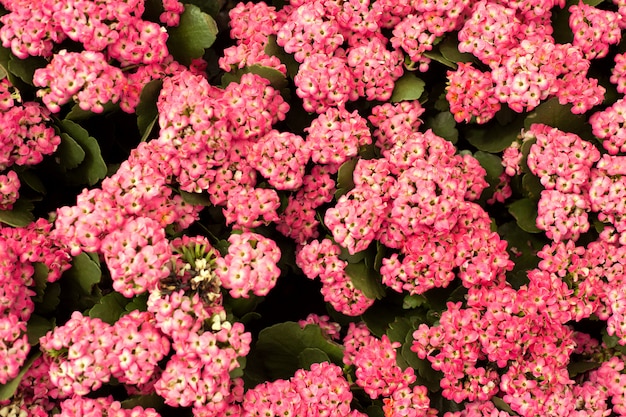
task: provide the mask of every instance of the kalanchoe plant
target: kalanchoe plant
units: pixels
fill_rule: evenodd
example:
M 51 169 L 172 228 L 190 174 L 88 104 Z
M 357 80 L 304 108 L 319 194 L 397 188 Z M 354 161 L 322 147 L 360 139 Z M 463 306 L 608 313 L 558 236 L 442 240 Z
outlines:
M 0 416 L 179 416 L 418 417 L 626 415 L 626 145 L 624 123 L 626 3 L 619 0 L 478 0 L 301 0 L 262 2 L 139 0 L 0 0 Z

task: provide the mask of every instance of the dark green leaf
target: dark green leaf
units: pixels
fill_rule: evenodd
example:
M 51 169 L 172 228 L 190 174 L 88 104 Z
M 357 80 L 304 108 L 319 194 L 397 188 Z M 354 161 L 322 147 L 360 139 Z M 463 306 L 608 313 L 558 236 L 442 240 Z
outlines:
M 552 98 L 539 106 L 526 117 L 524 124 L 525 129 L 529 129 L 534 124 L 539 123 L 554 127 L 566 132 L 576 133 L 584 129 L 587 123 L 585 115 L 575 115 L 571 113 L 571 105 L 561 105 L 557 98 Z
M 391 102 L 398 102 L 410 100 L 415 100 L 419 99 L 424 91 L 425 82 L 410 72 L 408 72 L 395 82 L 395 86 L 391 98 Z
M 385 417 L 385 415 L 380 405 L 369 405 L 366 411 L 367 416 L 372 417 Z
M 92 186 L 107 175 L 107 166 L 102 157 L 99 145 L 96 139 L 90 136 L 84 128 L 70 120 L 63 120 L 61 123 L 61 129 L 75 140 L 85 152 L 85 157 L 82 163 L 77 167 L 67 172 L 71 175 L 73 180 L 80 184 L 86 183 Z
M 190 0 L 189 3 L 197 6 L 204 12 L 210 15 L 216 19 L 222 6 L 221 5 L 225 2 L 218 0 Z
M 403 309 L 413 309 L 421 306 L 426 304 L 427 302 L 426 298 L 425 297 L 421 295 L 416 294 L 414 295 L 406 295 L 403 300 Z
M 381 302 L 377 302 L 366 311 L 361 317 L 366 324 L 371 333 L 378 337 L 382 337 L 383 333 L 384 335 L 389 328 L 389 324 L 396 320 L 396 317 L 406 312 L 402 310 L 397 306 L 387 304 L 386 299 Z
M 32 212 L 34 205 L 29 200 L 19 199 L 14 204 L 12 210 L 0 210 L 0 223 L 4 223 L 7 225 L 15 227 L 24 227 L 30 224 L 34 219 Z
M 523 127 L 523 122 L 520 118 L 507 125 L 503 126 L 496 122 L 492 122 L 484 125 L 469 128 L 466 134 L 467 141 L 479 150 L 490 153 L 497 153 L 502 151 L 512 144 L 517 138 Z
M 144 408 L 152 408 L 158 411 L 164 407 L 164 401 L 162 397 L 156 394 L 149 394 L 147 395 L 135 396 L 127 399 L 121 402 L 122 408 L 127 409 L 131 409 L 137 406 L 140 406 Z
M 268 39 L 267 43 L 265 47 L 265 53 L 270 56 L 276 56 L 286 66 L 287 70 L 287 74 L 292 78 L 297 74 L 299 68 L 299 64 L 292 55 L 285 52 L 283 48 L 279 46 L 276 42 L 276 35 L 271 35 Z
M 56 310 L 60 302 L 61 285 L 57 282 L 52 283 L 48 283 L 45 288 L 43 295 L 42 301 L 35 305 L 36 310 L 35 311 L 40 314 L 45 315 L 49 314 Z
M 537 210 L 537 201 L 526 198 L 518 200 L 509 205 L 508 209 L 511 214 L 516 220 L 520 228 L 525 231 L 531 233 L 538 233 L 542 231 L 536 227 Z
M 43 183 L 39 177 L 34 171 L 29 169 L 25 169 L 25 170 L 17 172 L 21 183 L 25 184 L 29 187 L 34 191 L 41 194 L 46 194 L 46 189 Z
M 323 351 L 317 348 L 306 348 L 298 355 L 298 359 L 300 368 L 303 369 L 309 370 L 312 364 L 319 363 L 327 362 L 331 362 L 327 354 Z
M 368 250 L 359 251 L 354 254 L 350 254 L 348 250 L 348 249 L 345 248 L 340 246 L 341 251 L 339 255 L 339 258 L 349 263 L 357 263 L 361 261 L 365 258 L 368 253 Z
M 457 64 L 449 59 L 443 56 L 443 54 L 438 50 L 434 50 L 430 51 L 427 51 L 423 53 L 424 56 L 432 60 L 440 63 L 449 68 L 453 70 L 457 68 Z
M 294 372 L 300 368 L 300 355 L 306 348 L 317 348 L 326 354 L 333 363 L 342 365 L 343 353 L 341 346 L 328 340 L 317 325 L 308 325 L 303 329 L 296 322 L 285 322 L 265 328 L 259 334 L 258 341 L 248 356 L 248 364 L 246 368 L 246 373 L 249 378 L 266 380 L 287 379 L 293 376 Z
M 77 122 L 86 120 L 96 115 L 106 113 L 119 108 L 119 105 L 110 101 L 103 104 L 103 111 L 97 114 L 89 110 L 84 110 L 77 104 L 74 105 L 70 111 L 65 117 L 65 119 L 75 121 Z
M 505 412 L 510 414 L 511 415 L 515 415 L 515 414 L 509 405 L 502 399 L 495 396 L 491 398 L 492 403 L 493 402 L 497 409 Z
M 186 203 L 194 205 L 204 206 L 208 206 L 212 205 L 208 194 L 204 193 L 200 194 L 201 193 L 192 193 L 181 190 L 180 191 L 181 196 Z
M 191 4 L 185 4 L 185 10 L 180 17 L 180 24 L 176 27 L 172 27 L 168 29 L 169 37 L 167 43 L 168 49 L 175 59 L 185 65 L 191 64 L 192 60 L 203 56 L 206 48 L 208 48 L 215 42 L 218 31 L 217 25 L 215 21 L 209 14 L 203 13 L 199 7 Z
M 63 169 L 73 169 L 80 165 L 84 161 L 86 153 L 83 149 L 71 136 L 66 133 L 60 133 L 61 142 L 57 150 L 57 155 L 60 164 Z
M 129 301 L 129 300 L 121 294 L 116 292 L 111 292 L 100 299 L 98 303 L 93 306 L 89 311 L 89 316 L 92 318 L 98 318 L 107 323 L 113 324 L 126 312 L 125 308 Z
M 268 80 L 273 88 L 280 91 L 287 87 L 288 83 L 286 77 L 279 71 L 273 68 L 262 66 L 257 64 L 239 69 L 226 73 L 222 77 L 222 88 L 233 82 L 239 82 L 244 74 L 252 73 L 260 76 Z
M 573 378 L 580 374 L 584 373 L 588 371 L 596 369 L 600 367 L 601 363 L 590 361 L 582 361 L 580 362 L 574 362 L 569 363 L 567 367 L 570 378 Z
M 346 266 L 345 271 L 350 278 L 354 286 L 363 292 L 365 296 L 371 299 L 381 299 L 384 297 L 385 293 L 384 289 L 381 283 L 380 274 L 376 272 L 373 268 L 366 265 L 365 260 L 358 263 L 350 263 Z
M 338 199 L 342 195 L 347 193 L 354 188 L 353 174 L 356 165 L 359 159 L 357 158 L 346 161 L 340 167 L 338 172 L 337 185 L 337 189 L 335 193 L 335 198 Z
M 27 333 L 29 344 L 32 346 L 36 346 L 39 342 L 40 337 L 44 336 L 46 333 L 54 327 L 54 322 L 41 316 L 36 314 L 32 314 L 28 321 L 27 326 Z
M 400 351 L 402 358 L 416 371 L 416 375 L 422 378 L 420 382 L 428 388 L 432 392 L 436 392 L 440 390 L 439 382 L 442 378 L 442 373 L 432 369 L 430 362 L 426 359 L 420 359 L 415 352 L 411 351 L 412 338 L 412 334 L 407 334 L 407 338 Z
M 477 151 L 474 156 L 479 162 L 481 166 L 485 169 L 486 173 L 486 180 L 492 185 L 499 183 L 499 176 L 503 173 L 504 169 L 501 159 L 497 156 L 493 154 L 481 151 Z
M 137 119 L 137 126 L 142 137 L 141 140 L 143 142 L 147 140 L 152 130 L 158 119 L 157 101 L 163 84 L 162 80 L 152 80 L 144 86 L 141 93 L 139 102 L 136 109 Z
M 407 319 L 402 317 L 398 317 L 394 322 L 390 323 L 386 334 L 392 342 L 399 342 L 404 343 L 406 339 L 408 334 L 413 332 L 411 324 Z
M 15 393 L 23 377 L 28 370 L 36 359 L 41 356 L 41 352 L 37 352 L 37 353 L 29 357 L 25 362 L 17 376 L 14 379 L 3 385 L 0 385 L 0 401 L 9 400 Z
M 140 312 L 147 311 L 147 304 L 148 294 L 144 293 L 136 296 L 128 303 L 126 304 L 124 308 L 126 312 L 131 312 L 136 310 Z
M 475 58 L 472 54 L 468 53 L 463 53 L 459 52 L 458 47 L 458 41 L 455 36 L 446 36 L 444 40 L 438 45 L 438 48 L 443 57 L 444 57 L 451 62 L 455 63 L 462 62 L 474 62 Z
M 456 122 L 452 114 L 448 111 L 438 113 L 435 117 L 432 117 L 427 120 L 426 127 L 432 129 L 435 134 L 449 141 L 454 144 L 458 141 L 458 137 L 459 133 L 456 127 Z
M 92 294 L 93 286 L 100 282 L 102 274 L 101 271 L 100 266 L 96 263 L 85 253 L 81 253 L 73 259 L 71 268 L 65 272 L 64 277 L 66 277 L 70 280 L 78 285 L 83 294 L 88 295 Z
M 522 178 L 522 186 L 526 193 L 528 197 L 534 200 L 539 200 L 541 193 L 544 189 L 544 188 L 540 181 L 538 177 L 530 173 L 525 173 Z
M 33 85 L 33 77 L 35 70 L 41 68 L 45 67 L 48 63 L 45 58 L 37 57 L 29 57 L 26 59 L 20 59 L 12 55 L 8 63 L 8 70 L 12 73 L 17 76 L 29 85 Z

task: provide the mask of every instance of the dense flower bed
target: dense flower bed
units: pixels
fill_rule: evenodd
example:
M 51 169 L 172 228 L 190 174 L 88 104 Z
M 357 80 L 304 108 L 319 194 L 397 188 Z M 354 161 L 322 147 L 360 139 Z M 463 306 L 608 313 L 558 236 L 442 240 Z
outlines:
M 626 26 L 626 3 L 621 1 L 447 0 L 303 0 L 245 3 L 163 0 L 0 0 L 0 416 L 239 416 L 250 417 L 541 416 L 570 417 L 626 415 L 626 120 L 626 46 L 620 37 Z

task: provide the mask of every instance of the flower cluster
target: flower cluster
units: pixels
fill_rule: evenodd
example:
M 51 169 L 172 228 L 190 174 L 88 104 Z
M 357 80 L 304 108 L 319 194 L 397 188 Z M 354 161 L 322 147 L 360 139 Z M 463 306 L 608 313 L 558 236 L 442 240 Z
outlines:
M 215 272 L 223 287 L 229 290 L 231 295 L 236 298 L 243 297 L 248 299 L 250 291 L 258 296 L 266 296 L 275 285 L 281 272 L 276 264 L 280 260 L 281 251 L 273 240 L 252 232 L 244 232 L 240 234 L 232 234 L 229 238 L 230 245 L 226 256 L 217 258 Z
M 619 99 L 611 106 L 602 111 L 592 114 L 589 120 L 594 134 L 597 138 L 602 139 L 602 145 L 610 155 L 616 155 L 621 152 L 626 152 L 626 130 L 624 125 L 626 121 L 625 113 L 626 109 L 626 99 Z
M 501 105 L 495 93 L 493 80 L 490 73 L 483 72 L 466 63 L 458 63 L 458 68 L 454 71 L 448 71 L 448 78 L 449 82 L 446 92 L 446 98 L 450 105 L 450 110 L 457 122 L 468 122 L 474 118 L 478 124 L 484 123 L 492 119 L 500 109 Z
M 598 212 L 598 217 L 601 221 L 605 221 L 611 223 L 617 233 L 621 235 L 619 239 L 620 243 L 626 242 L 626 202 L 624 199 L 624 192 L 626 185 L 626 171 L 624 163 L 626 157 L 620 156 L 603 155 L 590 174 L 589 198 L 591 205 L 591 209 Z
M 537 226 L 541 229 L 546 231 L 547 236 L 555 241 L 567 239 L 577 240 L 580 235 L 589 229 L 587 214 L 590 204 L 586 194 L 592 170 L 592 165 L 600 159 L 600 153 L 592 144 L 571 133 L 566 133 L 542 124 L 533 124 L 529 131 L 525 133 L 525 140 L 537 140 L 530 148 L 527 160 L 527 164 L 531 172 L 538 177 L 545 188 L 542 192 L 538 208 Z
M 332 417 L 362 417 L 366 415 L 355 410 L 351 410 L 352 393 L 348 381 L 344 378 L 341 368 L 328 362 L 311 364 L 310 370 L 299 369 L 290 380 L 279 379 L 274 381 L 260 384 L 245 393 L 240 412 L 243 417 L 257 417 L 269 415 L 296 415 L 304 417 L 316 417 L 322 415 Z
M 573 45 L 579 48 L 583 53 L 586 59 L 602 58 L 606 56 L 610 45 L 618 44 L 621 39 L 621 25 L 620 20 L 623 18 L 616 12 L 605 10 L 601 10 L 595 7 L 583 3 L 571 5 L 569 9 L 570 13 L 569 21 L 570 27 L 574 36 Z
M 121 70 L 106 63 L 103 53 L 90 51 L 78 52 L 70 52 L 63 50 L 55 55 L 47 67 L 36 70 L 33 79 L 34 86 L 43 87 L 36 93 L 51 112 L 56 113 L 60 111 L 60 106 L 72 100 L 76 101 L 81 109 L 100 113 L 104 111 L 104 104 L 109 102 L 116 103 L 120 100 L 124 84 L 124 76 Z
M 325 301 L 331 304 L 335 310 L 347 315 L 354 316 L 362 314 L 373 304 L 374 300 L 367 298 L 362 291 L 356 288 L 346 270 L 347 262 L 340 259 L 339 256 L 341 249 L 329 239 L 323 239 L 322 241 L 314 240 L 298 248 L 296 252 L 296 262 L 308 278 L 313 279 L 319 277 L 322 284 L 321 292 Z
M 53 0 L 47 0 L 28 7 L 21 1 L 6 0 L 1 2 L 10 12 L 1 18 L 3 25 L 0 29 L 0 39 L 4 48 L 11 48 L 12 53 L 22 59 L 33 56 L 49 57 L 53 54 L 55 45 L 69 39 L 82 44 L 87 51 L 102 52 L 109 57 L 126 64 L 153 63 L 158 62 L 169 55 L 166 45 L 167 34 L 159 25 L 141 18 L 145 10 L 144 2 L 140 0 L 93 1 L 85 0 L 75 1 L 61 7 Z M 168 1 L 164 4 L 167 23 L 174 24 L 179 14 L 183 12 L 182 4 L 176 1 Z
M 384 150 L 391 148 L 393 145 L 393 139 L 417 130 L 423 122 L 419 117 L 423 114 L 425 110 L 421 105 L 419 101 L 402 101 L 398 103 L 385 103 L 372 108 L 372 114 L 367 118 L 374 126 L 373 136 L 376 138 L 376 146 Z

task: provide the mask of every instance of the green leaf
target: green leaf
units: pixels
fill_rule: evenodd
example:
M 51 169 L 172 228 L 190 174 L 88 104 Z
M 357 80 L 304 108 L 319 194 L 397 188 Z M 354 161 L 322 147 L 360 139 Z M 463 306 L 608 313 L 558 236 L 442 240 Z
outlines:
M 8 70 L 12 73 L 17 76 L 29 85 L 33 85 L 33 76 L 36 69 L 42 68 L 47 66 L 48 62 L 44 58 L 38 57 L 29 57 L 25 59 L 20 59 L 13 55 L 12 54 L 8 64 Z
M 381 302 L 375 302 L 361 317 L 366 324 L 371 333 L 378 337 L 382 337 L 388 329 L 390 324 L 396 320 L 397 316 L 407 312 L 400 309 L 399 306 L 389 304 L 386 299 Z
M 531 233 L 539 233 L 542 231 L 536 227 L 537 209 L 537 202 L 528 198 L 524 198 L 514 202 L 508 206 L 509 212 L 516 220 L 520 228 L 525 231 Z
M 534 124 L 538 123 L 557 128 L 565 132 L 578 133 L 586 129 L 587 121 L 585 115 L 575 115 L 571 113 L 571 105 L 561 105 L 556 97 L 541 104 L 527 116 L 524 122 L 524 127 L 527 131 Z
M 10 210 L 0 210 L 0 223 L 4 223 L 7 225 L 15 227 L 24 227 L 30 224 L 34 219 L 32 212 L 34 206 L 31 201 L 20 199 L 13 204 L 13 208 Z
M 421 306 L 427 304 L 427 301 L 425 297 L 421 295 L 416 294 L 414 295 L 408 295 L 408 294 L 404 296 L 402 308 L 405 309 L 413 309 Z
M 472 54 L 468 53 L 463 53 L 458 50 L 458 45 L 459 43 L 455 36 L 446 36 L 444 40 L 438 45 L 438 48 L 443 57 L 450 61 L 454 63 L 463 62 L 474 62 L 476 59 Z
M 390 323 L 388 330 L 387 329 L 386 334 L 392 342 L 399 342 L 404 343 L 409 333 L 413 334 L 413 330 L 411 324 L 407 319 L 402 317 L 398 317 L 394 322 Z
M 525 173 L 522 178 L 522 186 L 528 197 L 534 200 L 539 200 L 541 193 L 544 189 L 544 188 L 539 179 L 539 178 L 531 173 Z
M 91 308 L 88 313 L 91 318 L 98 318 L 107 323 L 113 324 L 126 312 L 125 308 L 129 301 L 128 299 L 121 294 L 116 292 L 111 292 L 100 299 L 98 303 Z
M 515 414 L 509 405 L 502 399 L 495 396 L 491 398 L 491 400 L 494 404 L 498 410 L 503 411 L 511 415 L 515 415 Z
M 391 102 L 398 102 L 410 100 L 416 100 L 420 98 L 424 92 L 425 82 L 410 72 L 408 72 L 395 82 L 395 86 L 391 98 Z
M 570 362 L 567 367 L 570 378 L 573 378 L 578 375 L 586 372 L 600 367 L 601 363 L 590 361 L 582 361 L 578 362 Z
M 244 74 L 252 73 L 260 76 L 268 80 L 273 88 L 279 91 L 285 89 L 288 85 L 286 77 L 279 71 L 273 68 L 256 64 L 254 65 L 245 67 L 241 69 L 237 69 L 223 75 L 222 77 L 221 84 L 224 88 L 233 82 L 239 82 Z
M 212 206 L 209 195 L 205 193 L 192 193 L 181 190 L 180 189 L 180 193 L 183 200 L 185 202 L 192 205 L 205 206 Z
M 48 283 L 43 294 L 43 297 L 41 302 L 36 303 L 35 308 L 36 312 L 43 315 L 47 315 L 55 311 L 60 303 L 60 299 L 61 287 L 57 281 L 53 283 Z
M 79 184 L 87 183 L 89 185 L 93 185 L 106 176 L 107 172 L 107 166 L 103 159 L 99 145 L 96 139 L 90 136 L 86 130 L 75 122 L 68 119 L 60 121 L 61 129 L 71 137 L 85 152 L 85 157 L 81 164 L 77 167 L 68 171 L 71 179 Z
M 283 379 L 289 379 L 300 367 L 300 354 L 308 348 L 315 348 L 325 353 L 333 363 L 341 365 L 343 361 L 343 352 L 341 346 L 325 338 L 319 326 L 313 325 L 308 325 L 303 329 L 296 322 L 285 322 L 265 328 L 259 334 L 258 341 L 248 356 L 248 365 L 246 369 L 246 374 L 254 379 L 268 380 Z
M 383 411 L 381 406 L 379 405 L 372 405 L 368 406 L 366 411 L 366 415 L 370 417 L 385 417 L 384 411 Z
M 355 167 L 358 161 L 358 158 L 354 158 L 343 163 L 340 167 L 337 176 L 337 189 L 335 193 L 335 198 L 337 199 L 341 196 L 349 192 L 355 185 L 353 179 L 353 175 Z
M 89 110 L 84 110 L 77 104 L 74 105 L 70 111 L 65 117 L 65 119 L 75 121 L 83 121 L 95 116 L 103 114 L 111 111 L 115 109 L 119 109 L 119 105 L 110 101 L 103 104 L 103 111 L 100 113 L 95 113 Z
M 345 267 L 345 272 L 350 278 L 354 286 L 363 292 L 366 297 L 372 299 L 382 299 L 385 294 L 384 288 L 381 283 L 380 276 L 374 269 L 367 266 L 364 260 L 358 263 L 350 263 Z
M 303 369 L 309 370 L 312 364 L 319 363 L 327 362 L 331 362 L 327 354 L 323 351 L 317 348 L 306 348 L 298 355 L 298 359 L 300 368 Z
M 218 31 L 217 25 L 215 21 L 210 15 L 205 13 L 197 6 L 190 4 L 185 4 L 185 10 L 180 17 L 180 24 L 176 27 L 168 28 L 169 37 L 167 41 L 168 49 L 175 59 L 185 65 L 190 65 L 193 59 L 199 58 L 203 56 L 206 49 L 210 47 L 215 42 Z
M 17 172 L 21 183 L 25 184 L 29 187 L 34 191 L 41 194 L 46 194 L 46 189 L 43 183 L 37 174 L 33 170 L 29 169 L 25 169 L 25 170 Z
M 0 401 L 9 400 L 15 393 L 23 377 L 28 370 L 36 359 L 41 356 L 41 352 L 37 352 L 37 353 L 29 357 L 25 362 L 17 376 L 14 379 L 3 385 L 0 385 Z
M 436 392 L 440 390 L 439 382 L 442 378 L 443 374 L 441 372 L 433 370 L 428 360 L 419 358 L 416 353 L 411 350 L 411 346 L 413 342 L 412 332 L 409 332 L 400 350 L 400 354 L 407 364 L 413 368 L 416 372 L 416 376 L 419 376 L 422 380 L 417 382 L 424 385 L 432 392 Z
M 497 153 L 502 151 L 512 144 L 517 138 L 523 127 L 523 120 L 520 118 L 507 125 L 503 126 L 498 123 L 493 121 L 484 125 L 469 128 L 466 133 L 466 137 L 470 144 L 482 151 L 490 153 Z
M 60 133 L 61 142 L 56 153 L 59 159 L 59 162 L 62 168 L 67 169 L 73 169 L 80 165 L 84 161 L 86 153 L 83 149 L 71 136 L 66 133 Z
M 152 408 L 158 411 L 164 407 L 164 399 L 160 396 L 156 394 L 149 394 L 147 395 L 135 396 L 127 399 L 121 402 L 122 408 L 127 409 L 131 409 L 135 407 L 140 406 L 144 408 Z
M 287 70 L 287 74 L 293 79 L 298 72 L 299 64 L 292 55 L 285 52 L 283 48 L 279 46 L 276 42 L 276 35 L 270 35 L 264 50 L 267 55 L 271 56 L 275 56 L 286 66 Z
M 427 51 L 423 53 L 424 56 L 434 61 L 438 62 L 451 69 L 455 69 L 457 68 L 457 64 L 453 61 L 452 61 L 445 57 L 443 55 L 439 50 L 433 50 L 431 51 Z
M 223 2 L 219 0 L 190 0 L 189 3 L 198 6 L 203 12 L 207 13 L 216 19 L 223 3 Z
M 435 134 L 449 141 L 455 145 L 458 140 L 459 133 L 456 127 L 456 122 L 453 115 L 449 111 L 445 111 L 439 113 L 434 117 L 427 118 L 426 127 L 431 128 Z
M 52 321 L 41 316 L 36 314 L 32 314 L 28 321 L 27 326 L 27 333 L 29 345 L 36 346 L 39 342 L 40 337 L 44 336 L 46 333 L 54 327 L 54 318 Z
M 158 120 L 159 114 L 158 115 L 157 102 L 163 84 L 162 80 L 153 80 L 144 85 L 141 93 L 139 102 L 136 109 L 137 119 L 137 126 L 142 137 L 141 142 L 146 141 L 152 131 L 154 126 Z
M 147 311 L 147 304 L 148 294 L 144 293 L 134 297 L 131 301 L 126 304 L 124 308 L 126 312 L 139 311 L 144 312 L 142 311 Z
M 71 281 L 77 284 L 78 287 L 84 295 L 91 295 L 94 286 L 100 282 L 102 273 L 99 265 L 90 258 L 87 254 L 83 252 L 75 257 L 72 262 L 72 267 L 64 273 L 64 277 L 67 277 Z
M 488 182 L 492 185 L 499 183 L 499 176 L 503 173 L 504 169 L 501 159 L 497 156 L 483 151 L 478 151 L 474 154 L 474 158 L 478 160 L 481 166 L 485 169 L 486 173 L 486 178 Z

